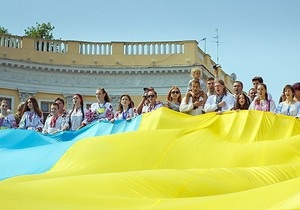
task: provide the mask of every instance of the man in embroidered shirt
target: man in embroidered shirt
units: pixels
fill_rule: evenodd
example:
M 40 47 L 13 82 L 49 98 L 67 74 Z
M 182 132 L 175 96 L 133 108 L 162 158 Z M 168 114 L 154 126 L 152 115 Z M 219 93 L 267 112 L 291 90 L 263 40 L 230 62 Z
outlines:
M 64 119 L 62 116 L 59 116 L 59 104 L 55 103 L 52 103 L 51 106 L 51 116 L 47 118 L 46 123 L 45 121 L 44 127 L 42 133 L 45 134 L 53 134 L 57 132 L 62 131 L 63 125 L 65 120 Z

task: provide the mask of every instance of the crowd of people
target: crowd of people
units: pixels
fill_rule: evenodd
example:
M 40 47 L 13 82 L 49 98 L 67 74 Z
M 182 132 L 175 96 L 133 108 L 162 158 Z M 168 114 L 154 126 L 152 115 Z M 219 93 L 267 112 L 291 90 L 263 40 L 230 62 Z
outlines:
M 175 86 L 171 87 L 164 102 L 157 100 L 157 93 L 153 87 L 144 88 L 144 95 L 136 108 L 129 94 L 124 94 L 120 96 L 117 110 L 113 110 L 113 105 L 108 94 L 104 88 L 98 88 L 95 94 L 97 102 L 93 103 L 89 109 L 84 108 L 83 96 L 79 94 L 73 94 L 73 108 L 68 111 L 65 110 L 64 99 L 58 98 L 51 104 L 50 113 L 44 121 L 43 114 L 38 105 L 37 100 L 33 97 L 28 98 L 25 102 L 20 103 L 15 114 L 9 113 L 8 101 L 1 100 L 0 129 L 6 129 L 17 128 L 37 131 L 46 134 L 53 134 L 65 130 L 75 131 L 91 123 L 104 120 L 113 123 L 117 120 L 130 120 L 139 115 L 153 111 L 162 107 L 167 107 L 175 111 L 185 113 L 193 116 L 211 112 L 216 112 L 219 114 L 231 110 L 255 110 L 272 112 L 275 114 L 281 114 L 300 118 L 300 82 L 297 82 L 292 85 L 289 84 L 284 87 L 279 101 L 276 106 L 271 94 L 267 90 L 267 85 L 263 83 L 263 78 L 258 76 L 252 79 L 253 87 L 247 92 L 243 90 L 243 84 L 240 80 L 233 83 L 233 93 L 229 93 L 223 80 L 219 79 L 217 73 L 219 66 L 215 65 L 215 77 L 208 77 L 205 84 L 202 78 L 202 72 L 200 68 L 192 68 L 191 73 L 192 78 L 188 83 L 187 89 L 182 93 L 179 87 Z

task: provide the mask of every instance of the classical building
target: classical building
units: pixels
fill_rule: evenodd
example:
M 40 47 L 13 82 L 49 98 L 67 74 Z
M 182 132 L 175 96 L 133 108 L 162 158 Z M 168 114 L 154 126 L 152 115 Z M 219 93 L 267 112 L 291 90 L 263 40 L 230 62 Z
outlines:
M 197 67 L 202 68 L 204 81 L 209 76 L 213 76 L 213 68 L 214 62 L 209 55 L 201 51 L 196 40 L 157 42 L 94 42 L 59 40 L 49 40 L 1 34 L 0 39 L 0 99 L 8 99 L 14 113 L 18 104 L 30 96 L 34 96 L 38 101 L 40 106 L 45 113 L 49 112 L 49 104 L 59 97 L 66 100 L 66 109 L 71 109 L 73 94 L 78 93 L 83 94 L 86 107 L 96 101 L 95 92 L 98 87 L 102 87 L 106 89 L 113 102 L 117 106 L 119 96 L 124 93 L 130 94 L 136 105 L 140 102 L 144 87 L 155 87 L 160 100 L 164 100 L 170 88 L 176 84 L 185 93 L 190 76 L 190 68 Z M 224 80 L 228 89 L 232 90 L 233 78 L 220 69 L 219 78 Z

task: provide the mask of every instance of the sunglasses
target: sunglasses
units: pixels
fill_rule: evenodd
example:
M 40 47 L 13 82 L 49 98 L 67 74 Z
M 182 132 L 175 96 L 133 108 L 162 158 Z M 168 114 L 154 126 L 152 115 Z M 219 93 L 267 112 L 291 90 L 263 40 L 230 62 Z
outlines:
M 146 97 L 150 98 L 154 98 L 156 96 L 154 95 L 149 95 Z
M 175 94 L 179 94 L 181 92 L 177 91 L 173 91 L 170 93 Z

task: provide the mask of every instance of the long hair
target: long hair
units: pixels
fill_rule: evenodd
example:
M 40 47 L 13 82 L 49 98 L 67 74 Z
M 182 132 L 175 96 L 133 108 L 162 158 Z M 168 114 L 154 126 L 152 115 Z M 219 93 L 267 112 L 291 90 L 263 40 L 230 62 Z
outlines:
M 223 92 L 224 95 L 227 95 L 227 89 L 224 81 L 220 79 L 219 79 L 215 81 L 215 83 L 219 83 L 224 87 Z
M 73 98 L 74 96 L 78 96 L 80 100 L 81 109 L 82 115 L 82 119 L 81 123 L 84 119 L 85 115 L 84 111 L 83 98 L 81 94 L 77 93 L 78 94 L 74 94 Z M 69 122 L 71 128 L 71 116 L 75 109 L 75 104 L 73 104 L 73 106 L 72 110 L 69 115 Z
M 293 92 L 292 93 L 293 98 L 295 94 L 295 90 L 293 86 L 288 84 L 288 85 L 285 86 L 283 90 L 284 93 L 287 89 L 289 89 Z
M 106 102 L 110 102 L 111 100 L 108 94 L 104 88 L 98 88 L 98 90 L 101 90 L 104 95 L 105 92 L 104 101 Z
M 28 106 L 28 100 L 30 100 L 31 101 L 33 105 L 34 111 L 39 117 L 42 117 L 43 115 L 42 111 L 39 108 L 39 106 L 36 99 L 33 97 L 29 97 L 25 102 L 23 109 L 21 113 L 21 116 L 23 116 L 23 115 L 26 111 L 30 111 L 30 110 Z
M 168 93 L 166 100 L 171 102 L 172 101 L 172 97 L 171 94 L 172 90 L 176 90 L 175 89 L 179 91 L 179 93 L 178 102 L 181 103 L 182 97 L 181 96 L 181 92 L 179 88 L 180 87 L 175 86 L 172 86 Z
M 131 98 L 128 94 L 124 94 L 120 96 L 119 103 L 117 111 L 121 112 L 120 113 L 124 111 L 123 106 L 121 103 L 121 101 L 124 96 L 128 97 L 128 98 L 130 102 L 128 106 L 128 108 L 133 108 L 133 103 Z
M 234 109 L 247 110 L 248 110 L 248 109 L 250 105 L 250 100 L 246 94 L 242 92 L 243 93 L 241 93 L 237 96 L 235 105 Z M 239 102 L 239 98 L 242 94 L 245 100 L 245 102 L 242 106 Z
M 18 105 L 17 110 L 20 114 L 21 113 L 25 105 L 25 102 L 22 102 Z
M 270 100 L 268 98 L 267 88 L 266 84 L 262 83 L 261 82 L 258 86 L 262 85 L 265 89 L 265 98 L 267 102 L 267 111 L 270 111 Z M 259 105 L 260 103 L 260 99 L 261 101 L 260 97 L 256 97 L 255 102 L 256 105 Z
M 267 88 L 266 84 L 262 83 L 261 83 L 257 86 L 262 85 L 265 89 L 265 97 L 267 101 L 269 101 L 268 98 Z M 256 99 L 256 103 L 260 103 L 260 97 L 257 97 Z
M 288 89 L 290 89 L 292 93 L 292 99 L 295 95 L 295 90 L 293 86 L 288 84 L 286 85 L 285 86 L 282 91 L 282 93 L 279 99 L 279 103 L 280 103 L 286 100 L 285 90 L 286 91 Z

